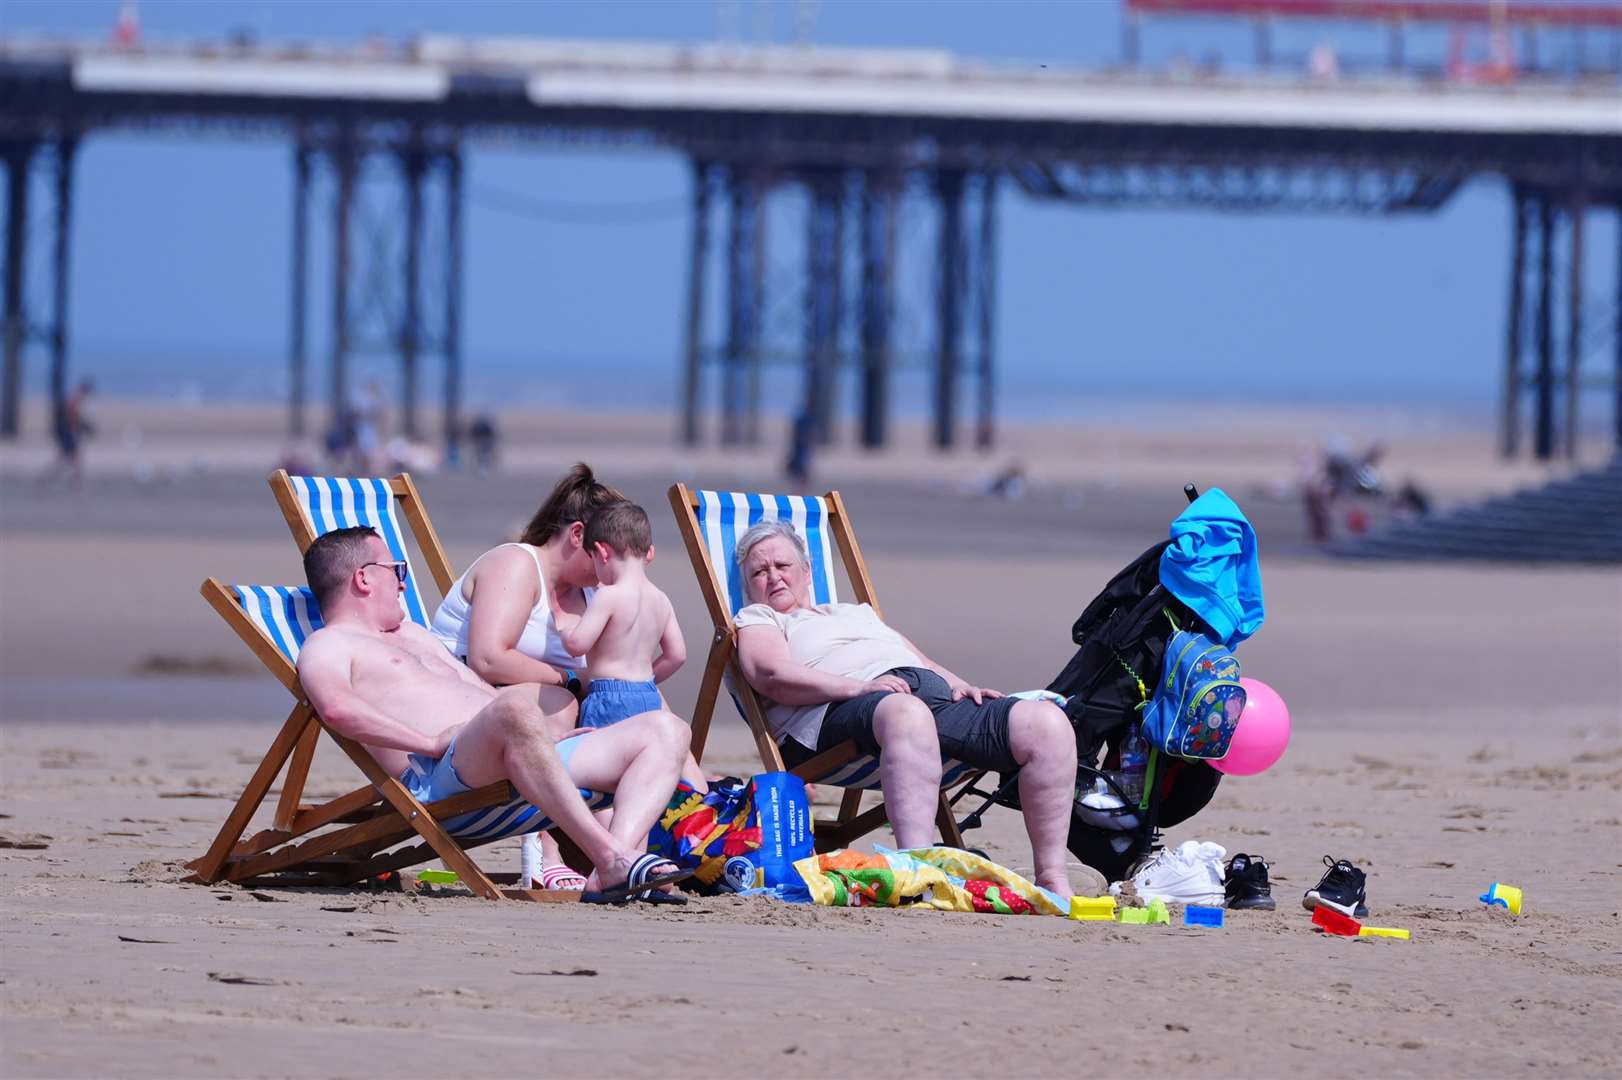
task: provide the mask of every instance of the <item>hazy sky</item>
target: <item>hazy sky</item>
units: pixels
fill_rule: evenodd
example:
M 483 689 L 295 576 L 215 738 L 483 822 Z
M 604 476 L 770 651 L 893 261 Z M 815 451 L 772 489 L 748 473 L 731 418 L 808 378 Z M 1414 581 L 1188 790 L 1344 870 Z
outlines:
M 1328 399 L 1388 400 L 1410 387 L 1433 401 L 1492 402 L 1501 364 L 1510 210 L 1503 184 L 1489 179 L 1464 190 L 1440 214 L 1406 218 L 1282 217 L 1085 209 L 1031 203 L 1006 184 L 1001 206 L 998 344 L 1006 399 L 1013 408 L 1034 407 L 1038 398 L 1181 391 Z M 209 387 L 274 385 L 286 356 L 292 153 L 285 141 L 95 134 L 81 149 L 74 242 L 71 338 L 76 365 L 115 390 L 172 393 L 187 372 L 211 371 Z M 685 268 L 687 168 L 676 154 L 516 149 L 470 153 L 464 348 L 478 398 L 514 372 L 559 388 L 559 398 L 607 404 L 628 385 L 642 384 L 641 401 L 663 399 L 676 372 Z M 301 0 L 144 2 L 139 9 L 148 38 L 255 32 L 260 38 L 352 41 L 372 33 L 394 38 L 429 32 L 711 41 L 731 15 L 747 37 L 771 19 L 776 41 L 792 33 L 793 2 L 380 3 Z M 935 47 L 983 58 L 1099 65 L 1119 58 L 1119 10 L 1114 0 L 1073 3 L 824 1 L 816 5 L 815 44 Z M 106 35 L 118 9 L 112 0 L 0 0 L 0 31 Z M 1221 54 L 1243 65 L 1249 30 L 1152 26 L 1145 43 L 1152 56 Z M 1618 244 L 1613 215 L 1592 216 L 1592 292 L 1612 281 Z M 1280 33 L 1280 50 L 1301 50 L 1319 38 L 1377 52 L 1379 37 L 1321 26 Z M 318 273 L 312 298 L 317 390 L 330 304 Z M 902 310 L 927 303 L 918 270 Z M 540 206 L 540 216 L 511 212 L 515 196 Z M 933 227 L 917 215 L 908 226 L 922 240 Z M 1441 48 L 1436 36 L 1416 39 L 1416 52 Z M 33 363 L 29 386 L 43 388 L 42 364 Z M 590 377 L 603 368 L 630 379 Z

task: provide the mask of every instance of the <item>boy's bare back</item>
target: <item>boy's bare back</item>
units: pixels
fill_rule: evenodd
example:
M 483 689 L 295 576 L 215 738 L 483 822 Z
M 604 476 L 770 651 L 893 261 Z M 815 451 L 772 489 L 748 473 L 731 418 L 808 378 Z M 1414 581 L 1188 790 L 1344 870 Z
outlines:
M 571 655 L 585 657 L 591 679 L 657 684 L 670 676 L 685 661 L 685 646 L 671 605 L 665 594 L 647 579 L 646 568 L 653 558 L 652 532 L 644 509 L 621 501 L 607 506 L 596 512 L 586 526 L 583 546 L 593 558 L 600 583 L 576 625 L 561 630 L 562 643 Z
M 639 682 L 656 681 L 655 663 L 667 650 L 663 646 L 675 623 L 672 605 L 664 593 L 645 577 L 628 575 L 624 580 L 597 588 L 580 623 L 580 629 L 589 629 L 601 618 L 601 629 L 585 655 L 592 679 L 615 679 Z

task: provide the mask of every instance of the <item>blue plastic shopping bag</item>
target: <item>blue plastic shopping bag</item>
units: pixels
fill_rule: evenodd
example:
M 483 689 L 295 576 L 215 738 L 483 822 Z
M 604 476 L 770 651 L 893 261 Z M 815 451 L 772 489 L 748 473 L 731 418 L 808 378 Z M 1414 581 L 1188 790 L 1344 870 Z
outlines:
M 752 781 L 755 809 L 760 827 L 760 847 L 746 856 L 754 872 L 748 875 L 743 867 L 727 866 L 727 877 L 739 883 L 752 877 L 754 887 L 739 890 L 751 895 L 770 895 L 789 902 L 811 902 L 810 894 L 793 863 L 814 853 L 810 804 L 803 779 L 786 772 L 774 772 L 755 776 Z

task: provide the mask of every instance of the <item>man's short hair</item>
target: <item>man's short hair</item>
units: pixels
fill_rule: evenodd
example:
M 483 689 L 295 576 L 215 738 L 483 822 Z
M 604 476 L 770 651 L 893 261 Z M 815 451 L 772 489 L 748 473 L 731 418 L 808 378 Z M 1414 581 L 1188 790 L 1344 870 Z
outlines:
M 651 527 L 647 514 L 639 505 L 626 501 L 619 501 L 605 506 L 593 513 L 585 527 L 583 540 L 586 547 L 592 550 L 597 542 L 606 543 L 618 556 L 644 557 L 652 546 Z
M 773 537 L 784 537 L 790 541 L 800 557 L 802 564 L 809 565 L 809 557 L 806 542 L 792 524 L 781 519 L 762 520 L 744 533 L 737 543 L 736 550 L 736 562 L 741 567 L 752 550 L 761 543 Z
M 368 559 L 367 538 L 377 538 L 378 534 L 372 527 L 357 526 L 333 530 L 318 537 L 306 551 L 303 557 L 303 566 L 309 586 L 318 603 L 324 605 Z

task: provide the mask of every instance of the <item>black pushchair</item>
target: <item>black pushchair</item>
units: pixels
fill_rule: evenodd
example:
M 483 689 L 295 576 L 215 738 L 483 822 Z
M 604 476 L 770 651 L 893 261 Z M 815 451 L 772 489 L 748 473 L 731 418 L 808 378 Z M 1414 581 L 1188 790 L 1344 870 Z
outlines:
M 1075 733 L 1080 763 L 1067 845 L 1072 854 L 1113 881 L 1124 877 L 1129 867 L 1156 844 L 1160 827 L 1176 825 L 1197 813 L 1212 799 L 1223 774 L 1202 762 L 1156 755 L 1145 785 L 1145 804 L 1136 807 L 1112 775 L 1119 767 L 1121 743 L 1145 696 L 1144 684 L 1160 677 L 1167 643 L 1176 625 L 1209 631 L 1195 613 L 1166 590 L 1159 581 L 1159 564 L 1169 539 L 1151 547 L 1111 579 L 1075 621 L 1071 637 L 1079 649 L 1046 689 L 1068 699 L 1065 709 Z M 959 822 L 962 831 L 980 826 L 985 811 L 995 804 L 1018 809 L 1017 772 L 1002 775 L 995 791 L 970 786 L 955 794 L 953 804 L 971 795 L 983 797 L 983 803 Z M 1098 789 L 1116 794 L 1122 806 L 1112 811 L 1089 809 L 1079 797 Z M 1191 503 L 1198 493 L 1191 484 L 1183 490 Z

